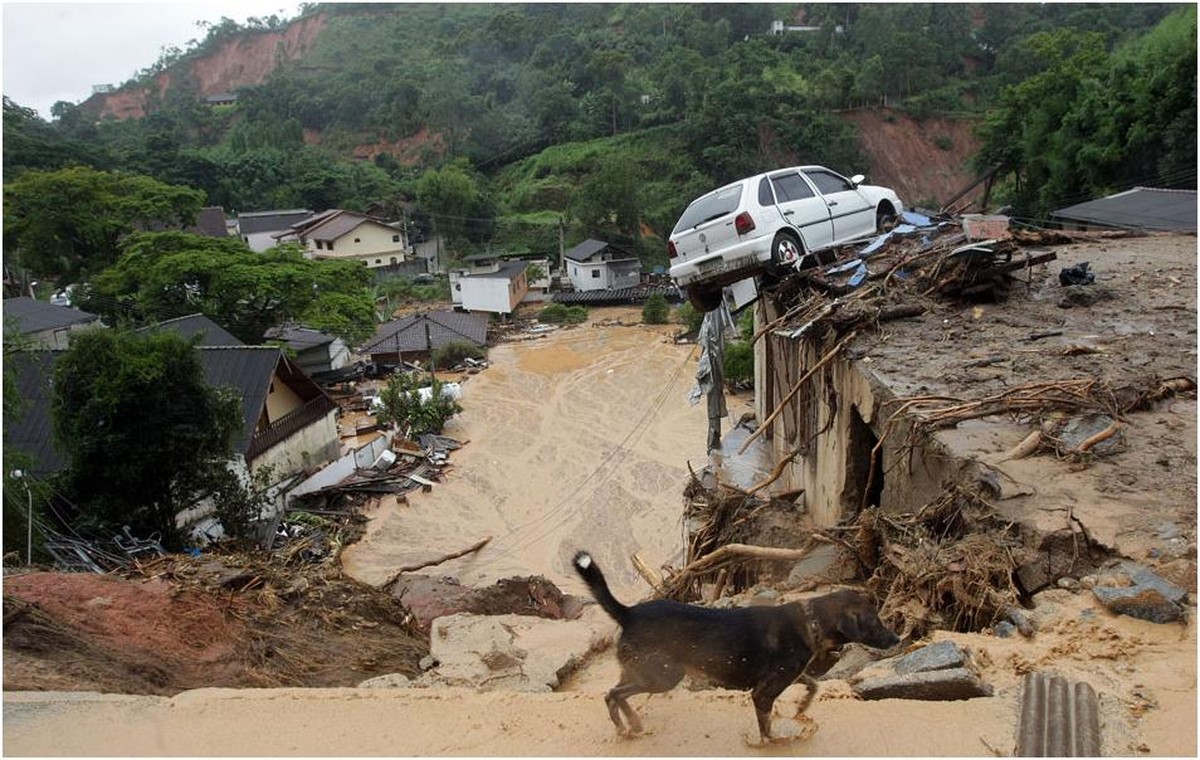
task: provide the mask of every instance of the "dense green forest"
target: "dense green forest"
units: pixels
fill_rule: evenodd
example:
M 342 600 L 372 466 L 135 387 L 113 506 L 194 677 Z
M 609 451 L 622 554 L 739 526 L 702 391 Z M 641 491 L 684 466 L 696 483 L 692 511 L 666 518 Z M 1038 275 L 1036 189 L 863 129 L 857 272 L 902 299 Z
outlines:
M 639 250 L 647 267 L 666 262 L 662 239 L 691 197 L 738 176 L 789 163 L 817 162 L 845 171 L 866 169 L 853 126 L 838 116 L 843 109 L 887 107 L 917 117 L 950 114 L 979 121 L 983 144 L 976 171 L 999 167 L 996 200 L 1029 224 L 1039 224 L 1053 208 L 1135 185 L 1196 187 L 1196 8 L 1186 4 L 363 4 L 304 4 L 300 17 L 325 14 L 329 21 L 301 61 L 283 61 L 262 85 L 241 88 L 234 106 L 208 106 L 184 73 L 187 63 L 233 38 L 284 29 L 293 19 L 254 19 L 242 26 L 226 19 L 186 50 L 171 50 L 138 77 L 143 82 L 163 71 L 176 72 L 172 87 L 144 119 L 97 121 L 82 104 L 57 103 L 50 123 L 5 98 L 3 127 L 6 207 L 29 210 L 5 214 L 5 245 L 11 252 L 37 243 L 25 233 L 47 225 L 28 216 L 55 212 L 29 189 L 40 185 L 30 177 L 78 165 L 192 189 L 229 213 L 280 208 L 413 208 L 412 224 L 444 235 L 455 257 L 485 248 L 551 256 L 586 237 L 602 237 Z M 25 261 L 60 261 L 37 275 L 65 282 L 97 268 L 79 265 L 95 252 L 76 248 L 68 256 L 25 255 Z M 403 161 L 385 153 L 368 162 L 349 158 L 354 147 L 383 140 L 420 142 L 424 151 Z M 813 29 L 768 34 L 774 20 Z M 115 256 L 111 235 L 103 241 L 106 264 Z

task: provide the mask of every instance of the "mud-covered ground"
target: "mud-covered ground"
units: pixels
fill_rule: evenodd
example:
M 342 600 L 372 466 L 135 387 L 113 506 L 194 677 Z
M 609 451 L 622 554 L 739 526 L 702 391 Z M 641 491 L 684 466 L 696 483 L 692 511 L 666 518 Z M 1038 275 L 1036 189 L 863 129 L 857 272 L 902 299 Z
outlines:
M 379 672 L 411 672 L 426 646 L 402 613 L 372 589 L 396 566 L 461 549 L 490 534 L 489 550 L 428 572 L 456 575 L 466 585 L 492 586 L 499 577 L 540 574 L 572 593 L 580 590 L 564 561 L 569 549 L 584 544 L 600 555 L 619 595 L 632 600 L 646 589 L 626 560 L 635 551 L 653 567 L 679 560 L 681 496 L 688 468 L 704 466 L 705 407 L 686 404 L 696 356 L 670 340 L 672 330 L 624 325 L 578 327 L 492 348 L 492 367 L 464 384 L 464 412 L 448 433 L 470 442 L 454 454 L 446 483 L 372 510 L 366 539 L 345 554 L 351 577 L 293 586 L 281 580 L 252 589 L 181 586 L 165 576 L 153 580 L 39 573 L 5 578 L 5 750 L 7 754 L 538 755 L 992 755 L 1013 751 L 1021 676 L 1038 669 L 1089 682 L 1099 691 L 1104 754 L 1196 755 L 1196 414 L 1194 393 L 1165 400 L 1126 419 L 1119 451 L 1083 463 L 1043 453 L 1015 461 L 1003 457 L 1029 430 L 1018 421 L 959 426 L 950 443 L 1002 470 L 1006 497 L 996 505 L 1012 514 L 1039 515 L 1051 530 L 1071 513 L 1110 551 L 1144 563 L 1192 592 L 1185 622 L 1160 625 L 1111 615 L 1085 590 L 1053 589 L 1037 594 L 1034 637 L 934 632 L 970 647 L 994 696 L 962 702 L 858 701 L 844 681 L 826 683 L 808 713 L 818 730 L 805 741 L 756 750 L 746 746 L 755 726 L 747 694 L 689 689 L 634 700 L 651 733 L 633 742 L 616 740 L 601 697 L 618 678 L 611 651 L 601 653 L 553 694 L 526 694 L 455 689 L 177 692 L 202 686 L 351 686 Z M 870 363 L 902 394 L 937 393 L 970 398 L 1039 378 L 1109 377 L 1119 382 L 1196 375 L 1196 239 L 1171 235 L 1054 247 L 1060 257 L 1003 304 L 952 308 L 893 325 L 867 344 Z M 1057 270 L 1086 259 L 1097 274 L 1097 301 L 1062 305 Z M 39 707 L 20 690 L 73 690 L 166 696 L 119 702 L 61 701 Z M 776 714 L 785 725 L 804 688 L 796 685 L 777 704 Z M 733 420 L 748 409 L 744 398 L 732 398 Z M 611 312 L 623 322 L 636 322 L 637 309 Z M 99 745 L 104 725 L 126 726 Z M 1005 360 L 967 368 L 976 359 L 999 355 Z M 1063 335 L 1028 342 L 1028 334 L 1050 331 Z

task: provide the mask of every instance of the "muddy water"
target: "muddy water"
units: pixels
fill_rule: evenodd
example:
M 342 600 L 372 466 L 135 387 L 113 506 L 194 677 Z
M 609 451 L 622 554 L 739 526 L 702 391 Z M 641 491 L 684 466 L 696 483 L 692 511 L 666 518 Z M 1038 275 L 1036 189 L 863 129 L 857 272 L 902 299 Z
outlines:
M 601 562 L 615 591 L 642 595 L 647 589 L 629 561 L 635 551 L 652 567 L 681 561 L 683 542 L 681 514 L 689 461 L 697 472 L 707 464 L 705 406 L 688 404 L 687 393 L 695 384 L 697 349 L 671 341 L 676 326 L 585 326 L 557 330 L 538 340 L 503 344 L 489 350 L 490 367 L 463 384 L 462 412 L 443 432 L 467 444 L 453 453 L 446 479 L 428 492 L 410 492 L 404 504 L 388 498 L 372 514 L 365 539 L 343 552 L 343 565 L 351 575 L 367 583 L 379 584 L 401 566 L 416 564 L 466 548 L 490 535 L 492 542 L 475 554 L 421 571 L 436 576 L 455 576 L 463 585 L 482 586 L 513 575 L 542 574 L 573 594 L 584 591 L 568 564 L 573 551 L 586 547 Z M 637 321 L 637 311 L 593 310 L 603 317 Z

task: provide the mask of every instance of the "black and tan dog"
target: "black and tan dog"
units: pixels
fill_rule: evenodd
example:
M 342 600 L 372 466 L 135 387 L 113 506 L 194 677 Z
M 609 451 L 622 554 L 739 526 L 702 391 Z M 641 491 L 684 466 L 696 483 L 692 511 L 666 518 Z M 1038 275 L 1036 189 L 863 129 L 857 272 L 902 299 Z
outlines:
M 843 645 L 853 641 L 880 648 L 894 646 L 900 639 L 883 625 L 876 610 L 865 595 L 847 589 L 812 599 L 771 607 L 713 609 L 667 600 L 654 600 L 626 607 L 611 594 L 602 572 L 588 553 L 579 551 L 572 562 L 599 604 L 622 628 L 616 651 L 621 667 L 621 681 L 604 697 L 612 720 L 622 735 L 641 733 L 641 721 L 627 700 L 633 694 L 666 692 L 678 684 L 687 673 L 702 675 L 717 685 L 735 689 L 750 689 L 762 741 L 771 741 L 770 723 L 775 698 L 799 678 L 810 688 L 797 713 L 803 713 L 815 694 L 818 682 L 806 671 L 815 658 L 828 656 Z

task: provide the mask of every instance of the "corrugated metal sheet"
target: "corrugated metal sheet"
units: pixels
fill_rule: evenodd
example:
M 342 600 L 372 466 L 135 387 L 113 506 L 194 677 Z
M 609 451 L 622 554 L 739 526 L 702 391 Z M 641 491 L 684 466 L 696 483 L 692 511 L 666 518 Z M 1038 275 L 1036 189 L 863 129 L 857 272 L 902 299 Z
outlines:
M 3 422 L 3 444 L 27 455 L 31 458 L 30 471 L 41 478 L 63 470 L 67 464 L 66 457 L 53 445 L 52 421 L 50 409 L 52 380 L 54 364 L 64 351 L 33 351 L 15 353 L 4 360 L 15 372 L 15 379 L 21 399 L 21 406 L 17 415 L 6 417 Z
M 232 388 L 241 395 L 244 421 L 242 430 L 234 444 L 235 451 L 241 454 L 245 453 L 265 404 L 274 372 L 282 356 L 281 350 L 274 347 L 244 346 L 206 346 L 199 349 L 206 382 L 211 386 Z
M 163 330 L 171 330 L 179 333 L 184 337 L 190 339 L 197 334 L 202 335 L 200 346 L 241 346 L 245 344 L 210 318 L 202 314 L 196 314 L 164 321 L 156 325 L 140 328 L 139 332 L 157 332 Z
M 1109 227 L 1169 231 L 1197 231 L 1197 190 L 1160 189 L 1139 187 L 1131 190 L 1064 208 L 1053 212 L 1051 217 Z
M 1097 695 L 1093 688 L 1085 682 L 1070 683 L 1064 677 L 1040 673 L 1028 673 L 1023 683 L 1016 755 L 1024 757 L 1094 757 L 1100 755 L 1101 745 Z

